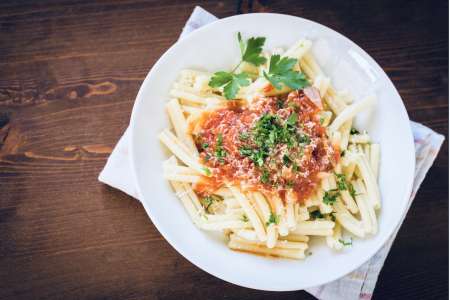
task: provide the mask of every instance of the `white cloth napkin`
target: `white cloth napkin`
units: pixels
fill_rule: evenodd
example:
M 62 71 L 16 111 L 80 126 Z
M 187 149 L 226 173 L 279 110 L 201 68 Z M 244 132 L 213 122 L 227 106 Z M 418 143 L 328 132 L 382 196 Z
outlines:
M 325 300 L 332 299 L 334 300 L 371 299 L 377 280 L 379 274 L 397 233 L 399 228 L 397 228 L 393 235 L 383 247 L 367 262 L 359 268 L 351 273 L 333 282 L 305 290 L 317 298 Z M 122 136 L 108 159 L 106 164 L 99 176 L 100 181 L 113 187 L 117 188 L 135 198 L 138 198 L 128 153 L 130 135 L 127 129 Z M 415 122 L 411 122 L 411 127 L 414 137 L 416 156 L 416 165 L 413 189 L 410 199 L 408 209 L 427 172 L 433 163 L 444 140 L 444 136 L 438 134 L 429 128 Z M 200 7 L 196 7 L 187 22 L 179 38 L 181 38 L 196 29 L 217 20 L 215 16 L 206 11 Z

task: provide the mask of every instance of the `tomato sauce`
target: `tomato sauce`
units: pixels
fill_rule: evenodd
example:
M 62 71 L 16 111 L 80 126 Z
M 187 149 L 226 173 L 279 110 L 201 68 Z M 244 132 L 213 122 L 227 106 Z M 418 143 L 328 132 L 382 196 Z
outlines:
M 243 190 L 261 190 L 267 193 L 278 193 L 283 199 L 287 190 L 294 191 L 299 202 L 303 201 L 311 195 L 319 183 L 318 173 L 324 171 L 330 171 L 339 159 L 339 149 L 332 145 L 327 137 L 325 128 L 320 124 L 319 109 L 302 91 L 295 91 L 282 97 L 261 97 L 253 101 L 249 106 L 243 107 L 233 104 L 228 107 L 211 112 L 202 119 L 199 132 L 195 138 L 202 162 L 210 168 L 212 175 L 196 185 L 195 190 L 201 194 L 211 193 L 225 183 L 240 185 Z M 263 118 L 267 119 L 265 124 Z

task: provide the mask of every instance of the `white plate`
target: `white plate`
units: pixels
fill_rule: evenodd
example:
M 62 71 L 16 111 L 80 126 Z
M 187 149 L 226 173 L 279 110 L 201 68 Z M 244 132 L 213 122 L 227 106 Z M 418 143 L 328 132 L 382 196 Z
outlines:
M 406 110 L 398 93 L 390 80 L 377 63 L 364 51 L 344 36 L 322 25 L 297 17 L 274 14 L 250 14 L 235 16 L 220 20 L 197 30 L 171 47 L 151 69 L 139 91 L 131 118 L 131 158 L 139 194 L 145 208 L 152 221 L 168 242 L 182 255 L 198 267 L 219 278 L 238 285 L 255 289 L 281 291 L 303 289 L 332 281 L 356 269 L 376 253 L 394 231 L 406 209 L 412 185 L 415 163 L 413 139 Z M 303 36 L 313 40 L 315 53 L 327 75 L 331 77 L 334 85 L 339 88 L 347 88 L 359 99 L 370 92 L 377 93 L 378 104 L 371 114 L 365 113 L 357 118 L 357 128 L 367 129 L 374 140 L 381 144 L 381 161 L 379 182 L 382 198 L 382 207 L 379 219 L 379 231 L 377 235 L 363 240 L 354 240 L 353 246 L 340 253 L 333 252 L 321 240 L 311 246 L 312 255 L 303 261 L 266 258 L 229 250 L 223 238 L 200 230 L 193 225 L 181 204 L 162 175 L 162 161 L 167 158 L 167 153 L 157 138 L 158 133 L 169 125 L 164 108 L 170 87 L 181 69 L 189 68 L 213 71 L 230 69 L 239 61 L 239 49 L 235 36 L 239 30 L 244 37 L 263 36 L 267 38 L 265 48 L 288 47 Z

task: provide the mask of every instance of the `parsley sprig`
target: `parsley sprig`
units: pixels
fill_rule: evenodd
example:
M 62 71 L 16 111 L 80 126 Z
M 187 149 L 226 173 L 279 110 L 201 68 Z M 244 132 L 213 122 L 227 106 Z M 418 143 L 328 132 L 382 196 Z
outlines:
M 264 37 L 252 37 L 247 40 L 243 40 L 240 31 L 237 36 L 241 55 L 241 60 L 231 72 L 219 71 L 214 73 L 208 85 L 214 88 L 219 88 L 223 87 L 223 93 L 226 99 L 230 100 L 235 98 L 240 88 L 250 85 L 250 76 L 246 72 L 234 73 L 243 62 L 251 64 L 257 67 L 267 62 L 267 59 L 262 55 L 262 51 L 266 38 Z M 276 89 L 280 90 L 283 84 L 293 89 L 302 89 L 310 84 L 303 73 L 292 70 L 297 62 L 297 59 L 286 57 L 282 57 L 279 55 L 272 55 L 270 59 L 268 72 L 264 71 L 263 75 Z
M 266 58 L 261 55 L 263 46 L 265 42 L 265 37 L 252 37 L 245 41 L 243 40 L 240 31 L 237 35 L 241 54 L 241 60 L 239 63 L 231 72 L 221 71 L 214 73 L 209 83 L 209 86 L 215 88 L 223 87 L 223 92 L 226 99 L 234 99 L 240 88 L 250 85 L 250 78 L 248 74 L 244 72 L 237 74 L 235 74 L 236 69 L 244 62 L 250 63 L 255 66 L 258 66 L 266 62 Z

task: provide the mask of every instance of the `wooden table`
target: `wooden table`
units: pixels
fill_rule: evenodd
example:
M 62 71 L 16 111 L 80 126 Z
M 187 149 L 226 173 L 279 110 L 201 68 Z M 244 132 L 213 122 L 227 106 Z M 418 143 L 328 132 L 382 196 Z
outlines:
M 3 1 L 0 6 L 0 299 L 23 299 L 52 298 L 64 299 L 93 298 L 126 299 L 132 298 L 195 299 L 312 299 L 310 295 L 302 291 L 277 294 L 246 289 L 229 284 L 211 276 L 188 262 L 165 241 L 152 224 L 139 202 L 124 194 L 97 181 L 97 177 L 113 147 L 126 127 L 138 88 L 150 68 L 165 50 L 176 41 L 184 24 L 195 6 L 195 1 L 103 1 L 99 4 L 88 1 Z M 444 1 L 384 1 L 237 1 L 200 1 L 200 5 L 220 18 L 251 10 L 291 14 L 314 20 L 342 33 L 357 43 L 378 61 L 397 87 L 413 120 L 423 123 L 448 137 L 448 3 Z M 448 145 L 446 142 L 418 194 L 381 273 L 374 299 L 443 299 L 448 297 Z

